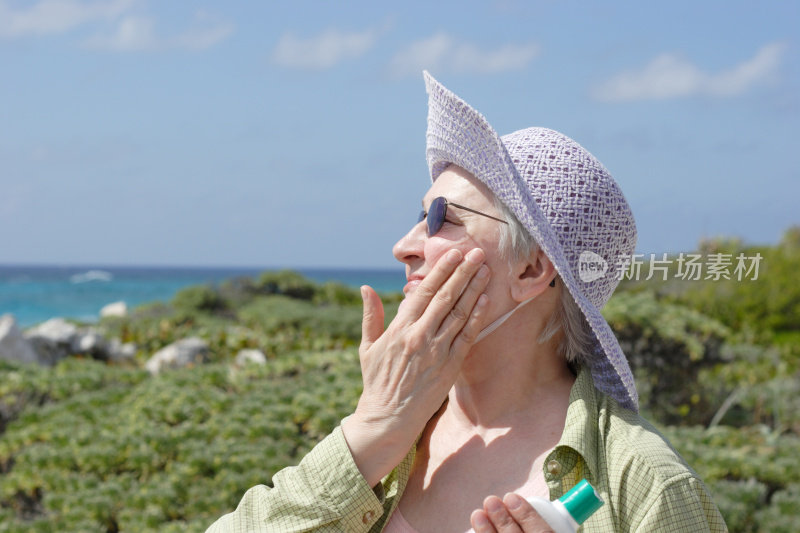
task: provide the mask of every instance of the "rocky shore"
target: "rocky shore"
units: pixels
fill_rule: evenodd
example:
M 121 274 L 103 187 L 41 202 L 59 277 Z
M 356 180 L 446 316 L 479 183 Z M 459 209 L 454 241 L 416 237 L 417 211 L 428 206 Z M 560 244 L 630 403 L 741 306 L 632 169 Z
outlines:
M 12 314 L 0 315 L 0 360 L 51 366 L 68 357 L 80 356 L 119 365 L 138 366 L 137 358 L 138 348 L 134 343 L 126 343 L 115 337 L 109 337 L 102 326 L 78 326 L 62 318 L 54 318 L 23 331 Z M 143 367 L 154 376 L 167 368 L 180 368 L 208 362 L 209 348 L 207 342 L 198 337 L 189 337 L 172 343 L 152 354 L 145 354 L 146 361 Z M 236 364 L 255 363 L 266 364 L 266 357 L 260 350 L 240 350 L 235 360 Z M 116 303 L 108 305 L 100 316 L 124 316 L 126 311 L 124 304 Z

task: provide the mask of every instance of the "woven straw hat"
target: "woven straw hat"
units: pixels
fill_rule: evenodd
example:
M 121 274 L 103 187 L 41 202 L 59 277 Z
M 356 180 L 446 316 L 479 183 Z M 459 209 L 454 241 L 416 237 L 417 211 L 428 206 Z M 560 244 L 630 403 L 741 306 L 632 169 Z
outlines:
M 631 410 L 638 411 L 638 397 L 630 367 L 612 330 L 599 311 L 608 300 L 619 282 L 619 272 L 627 266 L 636 243 L 636 228 L 632 212 L 619 187 L 601 163 L 575 141 L 557 132 L 542 128 L 530 128 L 500 137 L 482 115 L 424 71 L 429 103 L 426 156 L 433 181 L 451 163 L 462 167 L 486 185 L 515 215 L 544 251 L 585 316 L 595 335 L 595 348 L 589 359 L 595 386 Z

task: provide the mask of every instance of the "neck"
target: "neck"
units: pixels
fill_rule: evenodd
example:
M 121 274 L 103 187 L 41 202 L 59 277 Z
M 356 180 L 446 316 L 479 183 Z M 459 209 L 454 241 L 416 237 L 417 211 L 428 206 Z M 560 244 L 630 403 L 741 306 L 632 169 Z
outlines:
M 506 427 L 519 423 L 528 418 L 535 420 L 549 414 L 565 414 L 574 377 L 566 363 L 556 350 L 560 334 L 544 344 L 537 342 L 543 323 L 532 328 L 532 313 L 520 313 L 512 317 L 501 327 L 473 347 L 449 396 L 448 410 L 456 423 L 463 424 L 479 430 Z

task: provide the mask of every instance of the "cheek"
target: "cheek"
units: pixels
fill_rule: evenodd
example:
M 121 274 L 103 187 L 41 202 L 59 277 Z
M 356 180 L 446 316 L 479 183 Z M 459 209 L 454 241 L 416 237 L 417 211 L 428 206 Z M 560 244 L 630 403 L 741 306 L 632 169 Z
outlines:
M 466 236 L 456 240 L 443 238 L 434 236 L 426 241 L 424 246 L 425 260 L 431 267 L 436 264 L 441 257 L 450 250 L 457 249 L 461 251 L 464 255 L 470 250 L 476 247 L 475 243 Z

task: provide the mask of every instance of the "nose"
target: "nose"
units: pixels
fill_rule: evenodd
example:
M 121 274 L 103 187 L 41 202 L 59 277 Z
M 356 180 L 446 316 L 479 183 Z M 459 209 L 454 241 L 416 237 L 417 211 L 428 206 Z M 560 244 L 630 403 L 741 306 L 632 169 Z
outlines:
M 426 224 L 424 219 L 412 227 L 409 232 L 398 241 L 393 247 L 393 254 L 397 260 L 410 266 L 415 260 L 424 259 L 424 243 L 427 236 L 426 231 Z

